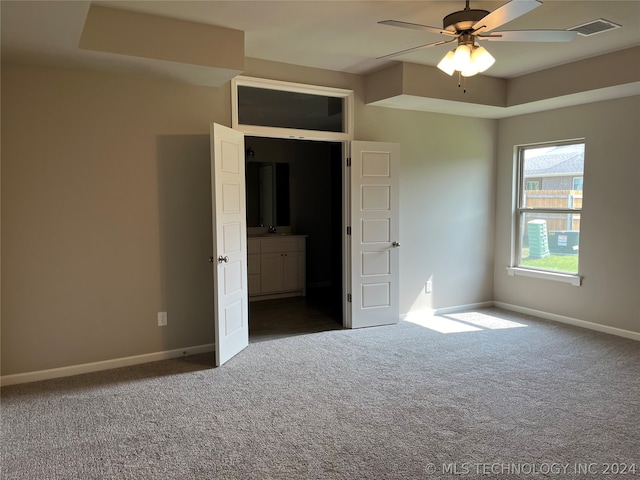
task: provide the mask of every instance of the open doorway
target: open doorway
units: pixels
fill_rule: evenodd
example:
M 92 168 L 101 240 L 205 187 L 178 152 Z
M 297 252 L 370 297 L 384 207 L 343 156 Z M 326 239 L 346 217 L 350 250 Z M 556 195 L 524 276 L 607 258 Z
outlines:
M 271 225 L 280 233 L 306 235 L 305 277 L 306 295 L 265 299 L 249 296 L 249 341 L 255 342 L 282 337 L 343 328 L 343 275 L 342 270 L 343 248 L 342 230 L 343 200 L 343 146 L 341 142 L 328 142 L 292 139 L 245 136 L 247 215 L 248 232 L 260 232 Z M 260 182 L 269 182 L 268 186 L 260 188 Z M 265 196 L 270 204 L 269 208 L 264 207 Z

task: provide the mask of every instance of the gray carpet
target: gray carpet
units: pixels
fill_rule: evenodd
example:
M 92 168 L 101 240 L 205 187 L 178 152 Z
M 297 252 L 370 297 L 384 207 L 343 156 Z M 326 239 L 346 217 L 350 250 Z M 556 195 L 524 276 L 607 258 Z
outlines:
M 213 356 L 203 355 L 54 380 L 2 388 L 2 479 L 322 479 L 523 478 L 606 478 L 607 465 L 636 464 L 636 474 L 615 477 L 627 478 L 640 476 L 640 344 L 634 341 L 492 309 L 447 317 L 456 324 L 476 330 L 445 334 L 411 323 L 358 330 L 338 330 L 254 343 L 222 368 L 211 368 Z M 586 468 L 587 475 L 576 474 Z

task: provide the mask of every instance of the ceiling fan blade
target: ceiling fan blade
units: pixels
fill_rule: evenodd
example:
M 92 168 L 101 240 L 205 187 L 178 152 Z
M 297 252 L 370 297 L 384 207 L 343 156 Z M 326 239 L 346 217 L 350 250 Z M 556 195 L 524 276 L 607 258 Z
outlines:
M 399 51 L 376 58 L 377 60 L 390 58 L 398 56 L 416 51 L 421 49 L 440 45 L 452 42 L 456 40 L 456 38 L 453 38 L 449 40 L 443 40 L 443 41 L 426 44 Z
M 474 24 L 473 33 L 484 33 L 489 32 L 525 14 L 542 5 L 542 2 L 535 0 L 512 0 L 490 13 Z
M 523 30 L 521 31 L 505 31 L 493 32 L 487 36 L 479 35 L 478 38 L 483 40 L 496 41 L 521 42 L 567 42 L 572 40 L 577 36 L 577 32 L 573 31 L 559 30 Z
M 452 36 L 458 36 L 453 32 L 442 29 L 434 27 L 418 24 L 413 23 L 394 20 L 384 20 L 377 23 L 384 25 L 413 29 Z

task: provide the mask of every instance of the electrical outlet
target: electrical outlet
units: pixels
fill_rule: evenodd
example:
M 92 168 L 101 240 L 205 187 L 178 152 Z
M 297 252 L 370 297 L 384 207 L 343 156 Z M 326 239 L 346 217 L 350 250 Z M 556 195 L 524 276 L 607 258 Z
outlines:
M 167 312 L 158 312 L 158 326 L 166 326 L 167 324 Z
M 430 280 L 426 282 L 425 287 L 425 293 L 432 293 L 432 287 L 433 289 L 432 281 Z

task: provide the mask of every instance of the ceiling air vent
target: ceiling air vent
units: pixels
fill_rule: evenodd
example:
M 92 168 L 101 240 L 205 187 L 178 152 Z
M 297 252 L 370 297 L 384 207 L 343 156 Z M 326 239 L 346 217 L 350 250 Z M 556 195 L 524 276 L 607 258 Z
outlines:
M 621 27 L 621 25 L 612 22 L 601 18 L 596 20 L 595 20 L 567 29 L 569 31 L 576 31 L 579 35 L 586 36 L 590 36 L 604 32 L 609 30 L 616 29 Z

